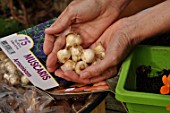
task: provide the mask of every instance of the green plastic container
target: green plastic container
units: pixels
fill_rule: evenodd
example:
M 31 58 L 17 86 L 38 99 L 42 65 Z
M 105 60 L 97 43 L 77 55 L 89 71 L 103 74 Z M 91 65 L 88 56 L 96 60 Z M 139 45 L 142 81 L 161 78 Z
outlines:
M 169 69 L 170 67 L 170 47 L 156 46 L 137 46 L 123 63 L 122 66 L 122 68 L 120 72 L 120 76 L 116 89 L 116 99 L 122 102 L 125 102 L 127 106 L 129 113 L 170 113 L 170 111 L 167 111 L 166 108 L 167 105 L 170 104 L 170 95 L 154 94 L 155 93 L 139 92 L 135 91 L 136 89 L 136 72 L 135 74 L 136 69 L 138 66 L 143 64 L 146 65 L 150 65 L 155 68 L 162 69 Z

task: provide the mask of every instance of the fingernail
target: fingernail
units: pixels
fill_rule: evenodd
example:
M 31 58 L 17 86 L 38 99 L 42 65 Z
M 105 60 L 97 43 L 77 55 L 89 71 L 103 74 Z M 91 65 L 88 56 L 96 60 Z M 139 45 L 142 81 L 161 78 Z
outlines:
M 80 74 L 80 78 L 84 78 L 83 79 L 87 78 L 90 74 L 89 72 L 84 72 Z

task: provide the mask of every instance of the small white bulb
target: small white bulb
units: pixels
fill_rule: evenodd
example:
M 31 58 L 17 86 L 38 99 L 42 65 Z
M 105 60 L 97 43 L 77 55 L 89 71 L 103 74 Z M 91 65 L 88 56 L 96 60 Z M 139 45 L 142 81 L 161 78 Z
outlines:
M 0 51 L 0 60 L 2 61 L 6 59 L 7 59 L 7 57 L 3 51 Z
M 81 71 L 83 70 L 88 66 L 86 62 L 82 61 L 78 61 L 80 62 L 77 62 L 75 69 L 75 72 L 80 75 Z
M 77 64 L 73 61 L 71 60 L 66 61 L 60 68 L 64 71 L 73 70 L 74 70 L 76 65 Z
M 94 61 L 95 55 L 94 50 L 90 49 L 84 49 L 83 52 L 82 56 L 82 60 L 87 63 L 92 63 Z
M 14 65 L 12 61 L 8 61 L 5 65 L 6 70 L 11 74 L 14 74 L 15 73 L 17 69 L 15 65 Z
M 24 75 L 23 74 L 21 78 L 21 82 L 23 85 L 27 85 L 29 83 L 29 79 Z
M 100 43 L 98 43 L 96 47 L 95 46 L 94 50 L 96 53 L 105 52 L 104 46 L 103 48 L 101 41 Z
M 7 80 L 8 82 L 10 78 L 10 75 L 6 73 L 3 75 L 3 78 Z
M 11 85 L 16 85 L 20 84 L 20 78 L 18 76 L 11 74 L 8 76 L 10 77 L 9 82 Z
M 105 50 L 101 43 L 101 41 L 94 49 L 95 55 L 96 57 L 102 60 L 103 58 L 104 60 L 105 54 Z
M 57 53 L 57 57 L 59 62 L 61 63 L 65 63 L 71 56 L 71 54 L 69 50 L 65 49 L 61 50 L 60 49 Z
M 81 58 L 82 52 L 83 54 L 83 50 L 82 46 L 74 46 L 70 48 L 72 59 L 72 60 L 76 62 L 80 60 Z
M 95 58 L 95 59 L 92 63 L 92 64 L 96 64 L 98 62 L 102 60 L 99 58 Z
M 66 38 L 66 47 L 74 46 L 82 44 L 82 40 L 80 36 L 81 35 L 71 33 L 67 35 Z
M 81 45 L 82 44 L 82 40 L 80 36 L 81 35 L 76 35 L 75 44 L 77 45 Z

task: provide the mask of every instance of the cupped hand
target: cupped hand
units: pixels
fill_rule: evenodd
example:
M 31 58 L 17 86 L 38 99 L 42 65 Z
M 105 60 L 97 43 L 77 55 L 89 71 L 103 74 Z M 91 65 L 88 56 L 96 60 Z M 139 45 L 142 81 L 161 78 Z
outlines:
M 53 72 L 56 70 L 58 64 L 57 63 L 57 57 L 56 55 L 58 50 L 59 50 L 65 46 L 65 39 L 63 35 L 59 35 L 56 39 L 55 34 L 60 34 L 66 31 L 71 28 L 71 31 L 80 34 L 82 38 L 83 42 L 82 46 L 86 48 L 88 47 L 98 39 L 107 27 L 111 25 L 118 17 L 120 13 L 120 12 L 126 7 L 130 0 L 119 0 L 121 1 L 113 0 L 73 0 L 75 1 L 71 2 L 58 18 L 49 28 L 45 30 L 46 36 L 45 34 L 45 39 L 43 49 L 44 47 L 44 53 L 48 55 L 47 59 L 46 64 L 48 71 Z
M 96 46 L 99 42 L 103 44 L 103 45 L 106 50 L 106 54 L 103 60 L 100 61 L 93 65 L 91 65 L 82 71 L 81 71 L 80 75 L 78 75 L 71 71 L 72 72 L 63 72 L 60 70 L 56 70 L 55 73 L 57 75 L 68 80 L 77 82 L 88 83 L 93 83 L 97 82 L 102 81 L 113 76 L 117 73 L 119 66 L 125 58 L 129 53 L 133 47 L 142 41 L 153 36 L 154 35 L 168 31 L 169 31 L 170 27 L 169 19 L 170 17 L 170 13 L 168 12 L 170 3 L 170 1 L 166 1 L 145 11 L 143 11 L 137 14 L 127 18 L 121 19 L 116 22 L 109 27 L 105 31 L 100 37 L 91 47 L 92 48 L 96 47 Z
M 83 82 L 89 81 L 87 82 L 92 83 L 93 83 L 108 79 L 109 78 L 116 75 L 121 64 L 121 63 L 125 58 L 131 50 L 137 43 L 137 38 L 132 38 L 133 33 L 132 32 L 135 27 L 136 24 L 135 23 L 133 24 L 129 21 L 128 23 L 127 19 L 122 19 L 110 26 L 103 34 L 91 47 L 92 48 L 97 47 L 95 46 L 99 43 L 103 43 L 102 44 L 106 50 L 105 53 L 106 54 L 103 60 L 100 61 L 95 64 L 88 67 L 84 70 L 82 72 L 80 75 L 80 80 L 87 80 Z
M 108 79 L 109 78 L 117 74 L 119 67 L 122 61 L 128 54 L 133 46 L 138 42 L 136 37 L 136 39 L 134 39 L 132 38 L 134 33 L 132 34 L 133 29 L 137 26 L 135 26 L 136 24 L 134 23 L 133 25 L 133 21 L 128 21 L 128 19 L 121 19 L 109 27 L 100 37 L 97 41 L 90 46 L 92 49 L 97 46 L 98 43 L 102 43 L 106 51 L 106 55 L 104 59 L 100 61 L 95 64 L 89 66 L 80 73 L 82 74 L 78 75 L 73 71 L 69 71 L 63 72 L 63 71 L 59 69 L 55 71 L 55 74 L 58 76 L 70 81 L 78 82 L 83 83 L 93 83 Z
M 94 47 L 100 42 L 103 44 L 106 50 L 106 55 L 104 59 L 97 63 L 88 67 L 84 70 L 82 72 L 80 75 L 80 80 L 86 82 L 92 83 L 104 80 L 113 76 L 118 73 L 117 72 L 118 67 L 133 48 L 136 45 L 142 41 L 153 36 L 170 30 L 170 25 L 169 21 L 170 15 L 168 12 L 170 1 L 166 1 L 145 11 L 139 12 L 139 13 L 130 17 L 119 20 L 108 28 L 102 35 L 92 46 L 92 48 Z

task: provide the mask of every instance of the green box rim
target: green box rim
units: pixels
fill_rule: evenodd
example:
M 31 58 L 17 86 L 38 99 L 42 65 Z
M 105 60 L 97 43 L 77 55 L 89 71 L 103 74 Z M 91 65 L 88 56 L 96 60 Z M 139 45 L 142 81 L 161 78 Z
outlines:
M 127 73 L 129 70 L 131 62 L 132 59 L 134 54 L 133 51 L 132 52 L 123 63 L 122 66 L 120 73 L 120 75 L 117 86 L 116 87 L 116 99 L 123 102 L 130 103 L 142 104 L 158 106 L 165 106 L 169 104 L 170 104 L 170 95 L 166 95 L 158 94 L 143 92 L 131 91 L 124 88 L 125 86 L 126 79 L 127 77 Z M 168 49 L 170 52 L 170 47 L 160 46 L 149 46 L 142 45 L 138 46 L 134 49 L 143 48 L 155 48 Z

